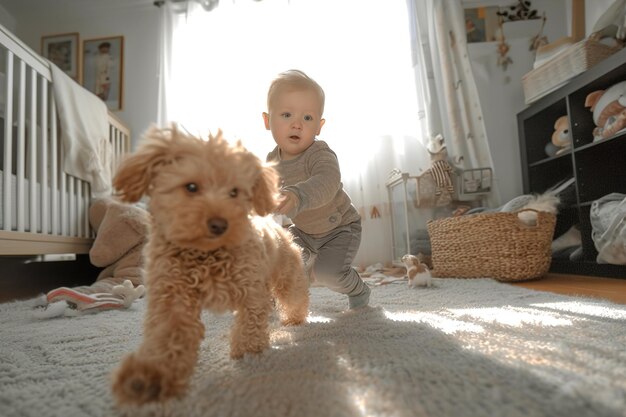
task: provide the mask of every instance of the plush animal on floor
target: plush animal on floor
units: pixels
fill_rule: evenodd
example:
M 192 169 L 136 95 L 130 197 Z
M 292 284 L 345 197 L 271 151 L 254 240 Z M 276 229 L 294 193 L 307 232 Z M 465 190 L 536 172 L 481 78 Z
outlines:
M 406 268 L 409 288 L 414 288 L 419 286 L 424 287 L 428 287 L 432 286 L 432 276 L 427 266 L 418 259 L 418 257 L 410 254 L 406 254 L 401 259 Z
M 231 145 L 222 136 L 221 131 L 206 141 L 182 132 L 174 125 L 167 129 L 152 128 L 145 135 L 137 151 L 121 163 L 113 183 L 121 199 L 128 202 L 137 201 L 145 195 L 149 197 L 148 209 L 152 217 L 152 227 L 146 249 L 146 273 L 147 303 L 142 344 L 136 351 L 125 357 L 113 377 L 112 389 L 118 404 L 141 404 L 157 401 L 162 402 L 185 394 L 198 357 L 199 347 L 204 335 L 204 327 L 200 316 L 203 308 L 218 313 L 231 310 L 236 312 L 230 336 L 230 357 L 238 359 L 247 354 L 258 354 L 270 347 L 269 319 L 272 308 L 276 305 L 282 325 L 296 325 L 304 323 L 308 314 L 309 290 L 299 247 L 293 243 L 291 235 L 269 216 L 276 206 L 278 176 L 273 168 L 264 164 L 240 144 Z
M 103 268 L 92 285 L 73 287 L 59 287 L 48 292 L 40 304 L 46 309 L 38 309 L 35 315 L 44 318 L 66 315 L 71 316 L 111 309 L 128 308 L 132 302 L 144 295 L 144 265 L 142 251 L 147 241 L 150 219 L 147 210 L 137 206 L 126 204 L 109 197 L 95 200 L 89 208 L 89 221 L 96 234 L 89 256 L 91 262 L 94 266 Z
M 596 126 L 593 131 L 594 142 L 600 140 L 613 136 L 622 129 L 626 128 L 626 81 L 622 81 L 610 87 L 606 90 L 600 90 L 590 93 L 586 98 L 585 103 L 585 107 L 589 107 L 593 114 L 593 119 Z
M 568 116 L 560 116 L 556 121 L 554 127 L 554 131 L 552 135 L 551 140 L 552 144 L 557 148 L 555 155 L 559 155 L 571 149 L 571 136 L 570 131 L 569 120 Z

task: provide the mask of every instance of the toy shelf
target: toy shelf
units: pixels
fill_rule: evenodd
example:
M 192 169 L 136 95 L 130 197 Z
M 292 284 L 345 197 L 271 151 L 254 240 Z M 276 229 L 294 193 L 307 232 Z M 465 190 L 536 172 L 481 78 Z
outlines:
M 595 141 L 592 132 L 595 127 L 591 110 L 585 106 L 585 99 L 591 93 L 598 90 L 604 90 L 617 83 L 626 80 L 626 49 L 623 49 L 571 80 L 566 84 L 535 102 L 517 115 L 520 150 L 521 154 L 523 187 L 524 193 L 542 193 L 559 182 L 573 178 L 573 197 L 561 210 L 558 216 L 555 237 L 567 231 L 572 226 L 578 223 L 582 238 L 582 258 L 573 259 L 553 258 L 551 268 L 552 272 L 611 277 L 626 279 L 626 265 L 597 264 L 596 259 L 598 254 L 591 236 L 590 208 L 593 201 L 613 192 L 626 194 L 626 134 L 623 130 L 610 138 Z M 555 156 L 548 156 L 546 146 L 551 140 L 555 121 L 564 114 L 569 117 L 572 146 L 570 150 Z

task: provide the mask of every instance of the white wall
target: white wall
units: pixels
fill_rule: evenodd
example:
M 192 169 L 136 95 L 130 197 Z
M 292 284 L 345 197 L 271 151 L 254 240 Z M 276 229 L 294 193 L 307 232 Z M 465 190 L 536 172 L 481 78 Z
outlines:
M 505 71 L 497 65 L 497 42 L 468 43 L 468 51 L 478 89 L 495 170 L 494 179 L 499 191 L 501 203 L 504 203 L 523 193 L 522 186 L 521 167 L 516 115 L 526 107 L 522 87 L 522 76 L 531 70 L 534 60 L 533 54 L 529 50 L 530 37 L 536 34 L 540 27 L 540 20 L 521 23 L 528 26 L 528 32 L 505 24 L 504 31 L 507 42 L 510 46 L 509 55 L 513 61 Z M 568 34 L 569 22 L 567 18 L 565 0 L 533 0 L 532 5 L 540 14 L 545 11 L 547 19 L 544 33 L 550 43 Z M 510 1 L 489 2 L 489 5 L 511 5 Z M 471 2 L 466 2 L 463 7 L 472 7 Z
M 52 17 L 35 13 L 27 19 L 18 19 L 15 34 L 36 51 L 40 53 L 40 40 L 42 35 L 71 32 L 78 32 L 82 43 L 83 39 L 123 35 L 124 39 L 123 92 L 123 109 L 115 114 L 130 127 L 133 143 L 137 143 L 138 138 L 150 125 L 156 121 L 158 88 L 158 52 L 160 13 L 158 8 L 149 3 L 142 7 L 112 8 L 109 14 L 85 13 L 79 18 L 74 14 L 65 18 L 62 13 Z
M 16 21 L 15 17 L 11 14 L 0 4 L 0 24 L 2 25 L 11 31 L 15 33 L 16 29 Z
M 598 19 L 616 0 L 586 0 L 585 17 L 585 32 L 587 36 L 590 34 L 593 28 Z

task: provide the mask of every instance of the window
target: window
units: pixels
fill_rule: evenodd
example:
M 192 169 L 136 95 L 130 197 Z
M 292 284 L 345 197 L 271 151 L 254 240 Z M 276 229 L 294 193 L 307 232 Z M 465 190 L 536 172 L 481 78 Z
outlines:
M 263 158 L 275 146 L 270 133 L 264 129 L 261 115 L 266 109 L 266 94 L 270 82 L 277 73 L 292 68 L 302 69 L 324 88 L 326 94 L 325 125 L 319 138 L 326 140 L 339 155 L 344 181 L 357 174 L 368 159 L 375 157 L 377 146 L 392 147 L 394 141 L 407 135 L 416 136 L 418 131 L 417 104 L 414 74 L 411 62 L 409 28 L 405 1 L 384 2 L 368 0 L 274 0 L 252 1 L 239 0 L 235 2 L 225 1 L 209 13 L 197 6 L 186 15 L 180 15 L 173 36 L 169 119 L 180 121 L 190 132 L 206 134 L 209 129 L 222 128 L 228 138 L 241 138 L 246 146 Z

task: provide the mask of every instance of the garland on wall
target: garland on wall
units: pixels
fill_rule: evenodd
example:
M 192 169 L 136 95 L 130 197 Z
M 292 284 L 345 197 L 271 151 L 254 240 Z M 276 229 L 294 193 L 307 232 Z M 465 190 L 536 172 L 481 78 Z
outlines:
M 506 71 L 509 65 L 513 63 L 512 59 L 508 54 L 510 49 L 510 45 L 506 41 L 503 24 L 504 20 L 503 16 L 498 13 L 498 20 L 499 32 L 497 46 L 497 51 L 498 55 L 497 64 L 500 67 L 502 67 L 503 71 Z
M 502 9 L 495 13 L 505 21 L 512 21 L 531 20 L 540 18 L 536 9 L 531 9 L 531 1 L 527 0 L 518 0 L 517 4 L 510 6 L 503 10 Z
M 536 9 L 532 9 L 531 1 L 527 0 L 520 0 L 515 4 L 507 7 L 496 12 L 498 19 L 499 33 L 498 37 L 497 50 L 498 56 L 497 65 L 506 71 L 509 65 L 513 63 L 512 59 L 508 54 L 511 46 L 506 42 L 504 31 L 504 23 L 509 22 L 516 22 L 521 21 L 542 19 L 542 23 L 539 32 L 530 39 L 529 50 L 535 52 L 540 47 L 548 44 L 548 38 L 542 33 L 545 27 L 546 19 L 545 11 L 540 18 Z

